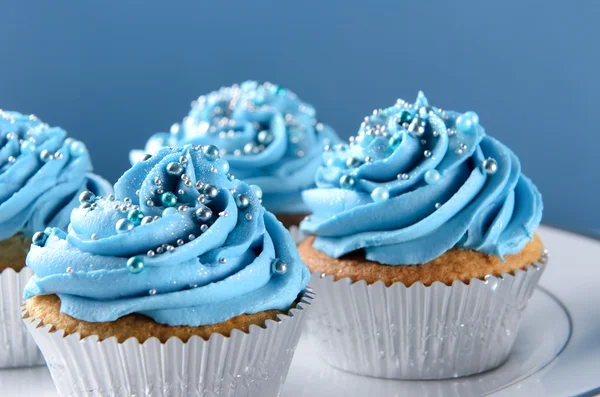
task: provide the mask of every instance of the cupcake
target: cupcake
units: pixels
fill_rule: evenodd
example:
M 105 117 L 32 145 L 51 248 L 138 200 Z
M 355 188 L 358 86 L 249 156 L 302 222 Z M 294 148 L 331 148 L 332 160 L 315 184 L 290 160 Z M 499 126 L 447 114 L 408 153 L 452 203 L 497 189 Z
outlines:
M 32 247 L 26 261 L 35 274 L 26 287 L 25 322 L 44 355 L 60 395 L 92 394 L 118 396 L 142 395 L 163 396 L 274 396 L 278 394 L 288 370 L 303 324 L 304 314 L 312 295 L 305 289 L 311 275 L 300 259 L 295 244 L 280 222 L 260 204 L 260 188 L 237 180 L 229 173 L 227 161 L 220 158 L 217 148 L 208 146 L 201 150 L 191 145 L 178 148 L 165 148 L 129 169 L 114 186 L 115 197 L 105 198 L 83 197 L 91 205 L 73 210 L 68 233 L 56 228 L 49 231 L 43 245 Z
M 89 190 L 97 194 L 111 193 L 111 186 L 101 178 L 93 174 L 89 155 L 84 144 L 66 137 L 66 132 L 58 127 L 49 127 L 34 116 L 0 110 L 0 302 L 2 306 L 0 313 L 0 368 L 42 364 L 43 360 L 22 322 L 20 309 L 24 286 L 32 273 L 25 265 L 25 259 L 33 238 L 38 244 L 40 236 L 35 233 L 51 226 L 67 227 L 71 210 L 79 204 L 78 197 L 81 192 Z
M 165 145 L 176 146 L 188 143 L 199 145 L 214 145 L 220 148 L 220 155 L 229 162 L 232 173 L 238 178 L 260 187 L 263 192 L 263 204 L 268 211 L 273 212 L 286 227 L 296 226 L 307 214 L 308 210 L 301 199 L 301 191 L 314 186 L 314 177 L 319 166 L 323 148 L 328 145 L 336 144 L 339 140 L 331 128 L 317 121 L 314 108 L 303 102 L 292 92 L 282 87 L 268 83 L 260 84 L 254 81 L 247 81 L 238 86 L 226 87 L 199 98 L 192 103 L 192 109 L 181 125 L 176 124 L 171 127 L 170 133 L 159 133 L 150 138 L 144 151 L 132 151 L 130 157 L 133 164 L 147 153 L 152 154 Z
M 431 107 L 421 91 L 413 105 L 400 100 L 393 106 L 367 117 L 349 144 L 334 148 L 324 153 L 324 164 L 315 175 L 317 188 L 304 192 L 304 199 L 313 214 L 301 224 L 302 231 L 311 235 L 299 247 L 301 256 L 313 274 L 313 288 L 320 299 L 311 322 L 311 336 L 317 339 L 325 360 L 331 365 L 351 372 L 378 377 L 406 379 L 442 379 L 469 375 L 495 368 L 505 361 L 515 340 L 522 314 L 544 269 L 545 257 L 541 241 L 534 233 L 541 220 L 543 206 L 540 194 L 531 181 L 521 173 L 519 161 L 513 152 L 496 140 L 486 135 L 475 112 L 458 113 Z

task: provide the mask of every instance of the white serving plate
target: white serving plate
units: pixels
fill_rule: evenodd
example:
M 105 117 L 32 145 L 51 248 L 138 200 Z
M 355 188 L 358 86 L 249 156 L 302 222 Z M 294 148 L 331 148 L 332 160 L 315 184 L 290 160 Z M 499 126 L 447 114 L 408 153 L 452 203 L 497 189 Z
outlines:
M 472 396 L 485 395 L 518 397 L 523 396 L 574 396 L 600 394 L 600 241 L 544 226 L 539 233 L 550 252 L 550 260 L 541 282 L 525 314 L 523 323 L 510 358 L 500 368 L 477 376 L 441 381 L 396 381 L 362 377 L 342 372 L 327 366 L 319 358 L 317 349 L 305 338 L 300 341 L 287 381 L 281 393 L 282 397 L 342 397 L 450 396 Z M 46 367 L 23 369 L 0 370 L 0 396 L 23 396 L 58 397 Z

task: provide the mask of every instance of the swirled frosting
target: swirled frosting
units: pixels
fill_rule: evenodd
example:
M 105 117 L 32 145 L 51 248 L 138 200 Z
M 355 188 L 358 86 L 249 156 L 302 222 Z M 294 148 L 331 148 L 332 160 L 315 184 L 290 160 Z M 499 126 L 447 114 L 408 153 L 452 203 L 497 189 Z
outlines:
M 228 171 L 228 161 L 219 158 L 218 149 L 213 146 L 197 147 L 187 145 L 180 148 L 164 148 L 148 159 L 138 163 L 125 173 L 115 185 L 115 195 L 98 200 L 88 193 L 81 196 L 82 207 L 73 211 L 68 233 L 56 229 L 50 230 L 43 246 L 33 246 L 26 261 L 36 274 L 26 288 L 25 297 L 56 293 L 61 299 L 61 311 L 78 319 L 94 322 L 111 321 L 131 313 L 143 314 L 162 324 L 197 326 L 221 322 L 241 314 L 274 309 L 287 310 L 308 283 L 309 272 L 300 259 L 294 243 L 282 225 L 260 204 L 261 188 L 235 179 Z
M 304 192 L 304 199 L 314 214 L 301 224 L 301 230 L 316 235 L 314 247 L 332 257 L 338 257 L 356 250 L 364 250 L 367 259 L 390 265 L 407 265 L 424 263 L 437 257 L 453 247 L 476 250 L 501 257 L 519 252 L 532 237 L 541 220 L 543 206 L 540 194 L 531 181 L 521 173 L 520 163 L 514 153 L 501 143 L 485 134 L 475 112 L 458 113 L 431 107 L 421 91 L 413 105 L 399 100 L 395 106 L 374 112 L 373 116 L 365 118 L 356 137 L 351 138 L 349 145 L 339 145 L 324 153 L 324 164 L 316 174 L 317 188 Z
M 259 185 L 264 193 L 263 204 L 270 211 L 277 213 L 306 213 L 307 209 L 301 198 L 301 191 L 314 186 L 314 180 L 324 146 L 338 143 L 339 139 L 331 128 L 317 121 L 314 108 L 303 102 L 292 92 L 282 87 L 268 83 L 260 84 L 254 81 L 247 81 L 238 86 L 226 87 L 199 98 L 192 103 L 192 109 L 181 125 L 177 124 L 172 126 L 170 133 L 158 133 L 150 138 L 144 151 L 132 151 L 130 157 L 133 164 L 146 153 L 152 154 L 165 145 L 176 146 L 188 143 L 197 144 L 211 144 L 220 148 L 222 157 L 228 161 L 235 176 L 249 183 Z
M 57 127 L 49 127 L 34 116 L 0 110 L 0 241 L 19 233 L 32 236 L 34 232 L 42 230 L 50 226 L 67 227 L 71 210 L 78 205 L 77 197 L 82 191 L 89 190 L 99 195 L 111 193 L 112 187 L 101 178 L 91 173 L 92 169 L 90 157 L 84 144 L 67 137 L 65 131 Z

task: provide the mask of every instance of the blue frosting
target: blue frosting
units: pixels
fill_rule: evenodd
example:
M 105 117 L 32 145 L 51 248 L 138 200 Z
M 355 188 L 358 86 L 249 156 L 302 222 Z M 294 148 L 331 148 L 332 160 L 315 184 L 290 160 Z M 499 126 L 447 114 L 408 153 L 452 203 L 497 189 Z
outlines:
M 134 164 L 146 153 L 154 153 L 163 146 L 176 146 L 188 143 L 205 145 L 210 144 L 219 147 L 222 155 L 229 163 L 233 174 L 246 182 L 260 186 L 264 193 L 263 204 L 268 210 L 277 213 L 306 213 L 308 208 L 302 203 L 301 192 L 314 186 L 314 180 L 324 146 L 340 142 L 330 127 L 317 122 L 314 108 L 303 102 L 291 91 L 273 84 L 248 81 L 239 86 L 225 87 L 200 98 L 192 104 L 192 109 L 181 125 L 175 124 L 169 133 L 158 133 L 150 138 L 144 151 L 132 151 L 129 158 Z
M 350 139 L 349 145 L 338 145 L 323 154 L 324 165 L 318 170 L 316 177 L 317 188 L 304 192 L 304 199 L 314 214 L 301 224 L 301 230 L 316 235 L 314 247 L 332 257 L 338 257 L 356 250 L 364 250 L 367 259 L 390 265 L 407 265 L 425 263 L 454 247 L 475 250 L 502 257 L 520 251 L 532 237 L 541 220 L 543 207 L 540 194 L 531 181 L 521 173 L 519 160 L 507 147 L 484 133 L 476 113 L 468 112 L 462 114 L 430 107 L 421 91 L 414 105 L 399 100 L 395 106 L 377 111 L 363 122 L 357 136 Z
M 0 110 L 0 241 L 19 233 L 29 236 L 50 226 L 67 227 L 72 209 L 79 204 L 77 198 L 82 191 L 88 190 L 100 195 L 111 193 L 112 187 L 101 178 L 91 173 L 92 165 L 85 144 L 67 137 L 65 131 L 57 127 L 49 127 L 34 116 Z
M 43 246 L 33 246 L 26 261 L 35 273 L 25 290 L 25 299 L 35 295 L 57 294 L 61 301 L 61 311 L 78 319 L 94 322 L 111 321 L 131 313 L 143 314 L 162 324 L 197 326 L 221 322 L 244 313 L 254 313 L 271 309 L 288 310 L 310 279 L 308 270 L 300 259 L 294 243 L 284 227 L 260 203 L 261 189 L 236 179 L 229 173 L 226 160 L 220 159 L 216 148 L 187 145 L 180 148 L 163 148 L 150 158 L 138 163 L 125 173 L 115 185 L 115 197 L 96 199 L 90 195 L 82 195 L 82 207 L 73 211 L 68 233 L 55 229 L 51 230 Z

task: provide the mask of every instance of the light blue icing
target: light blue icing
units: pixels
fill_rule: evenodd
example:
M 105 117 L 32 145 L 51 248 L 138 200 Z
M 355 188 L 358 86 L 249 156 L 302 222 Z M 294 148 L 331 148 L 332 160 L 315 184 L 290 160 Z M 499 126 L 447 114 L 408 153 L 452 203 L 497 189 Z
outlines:
M 506 146 L 485 134 L 474 112 L 460 113 L 444 111 L 430 106 L 421 91 L 414 105 L 400 100 L 395 106 L 377 111 L 362 124 L 357 136 L 350 139 L 350 144 L 339 145 L 324 153 L 322 166 L 316 174 L 317 188 L 305 191 L 303 197 L 313 214 L 301 224 L 301 230 L 317 235 L 313 247 L 335 258 L 357 250 L 364 250 L 367 259 L 389 265 L 407 265 L 425 263 L 454 247 L 475 250 L 502 257 L 519 252 L 532 237 L 541 220 L 543 207 L 541 195 L 531 181 L 521 173 L 519 160 Z
M 309 281 L 309 271 L 300 259 L 294 242 L 282 225 L 260 203 L 260 189 L 236 179 L 226 173 L 227 163 L 221 159 L 212 159 L 197 147 L 187 145 L 181 148 L 164 148 L 150 158 L 135 165 L 123 175 L 115 185 L 115 196 L 98 200 L 91 199 L 73 212 L 68 233 L 55 229 L 51 230 L 43 248 L 33 245 L 26 262 L 36 273 L 25 289 L 25 298 L 36 295 L 57 294 L 61 301 L 61 311 L 78 319 L 92 322 L 111 321 L 131 313 L 143 314 L 162 324 L 197 326 L 221 322 L 244 313 L 254 313 L 271 309 L 288 310 Z M 203 218 L 210 209 L 211 216 Z
M 19 233 L 29 236 L 50 226 L 67 227 L 71 210 L 79 204 L 78 195 L 83 191 L 89 190 L 99 195 L 111 193 L 112 188 L 105 180 L 91 173 L 92 166 L 88 152 L 83 143 L 67 137 L 65 131 L 57 127 L 49 127 L 34 116 L 0 110 L 0 241 Z
M 261 187 L 264 193 L 263 204 L 268 210 L 277 213 L 306 213 L 307 209 L 301 198 L 301 191 L 314 186 L 314 178 L 324 146 L 340 143 L 332 128 L 316 121 L 314 108 L 303 102 L 291 91 L 273 84 L 248 81 L 238 85 L 227 87 L 198 98 L 192 105 L 192 109 L 181 125 L 175 124 L 169 133 L 158 133 L 150 138 L 144 151 L 134 150 L 129 156 L 133 165 L 146 153 L 153 153 L 165 146 L 176 146 L 188 143 L 204 145 L 210 144 L 220 148 L 223 158 L 230 162 L 231 171 L 236 177 Z

